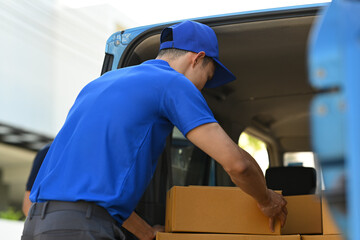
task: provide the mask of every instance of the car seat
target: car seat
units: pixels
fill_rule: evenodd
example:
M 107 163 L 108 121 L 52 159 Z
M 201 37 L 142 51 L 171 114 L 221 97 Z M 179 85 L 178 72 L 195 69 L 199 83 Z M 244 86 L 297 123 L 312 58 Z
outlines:
M 316 170 L 310 167 L 296 166 L 289 167 L 272 167 L 267 169 L 265 175 L 266 183 L 268 188 L 274 190 L 281 190 L 284 196 L 299 195 L 310 194 L 314 194 L 316 189 Z

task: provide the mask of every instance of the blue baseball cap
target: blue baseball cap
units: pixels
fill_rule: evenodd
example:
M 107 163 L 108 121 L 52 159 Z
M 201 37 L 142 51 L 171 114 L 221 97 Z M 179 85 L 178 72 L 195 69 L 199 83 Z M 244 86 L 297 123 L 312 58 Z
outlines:
M 219 60 L 218 41 L 215 33 L 212 28 L 206 25 L 193 21 L 186 21 L 182 22 L 163 29 L 160 39 L 160 50 L 172 48 L 184 50 L 193 52 L 198 53 L 202 51 L 205 52 L 205 55 L 213 59 L 216 67 L 213 78 L 206 83 L 205 87 L 210 88 L 217 87 L 232 81 L 236 79 L 236 78 Z

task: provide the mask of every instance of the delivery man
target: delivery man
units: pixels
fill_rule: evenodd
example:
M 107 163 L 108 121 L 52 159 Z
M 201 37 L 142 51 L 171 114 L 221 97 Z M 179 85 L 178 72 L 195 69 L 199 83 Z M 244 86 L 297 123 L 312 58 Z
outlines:
M 40 169 L 31 191 L 30 198 L 33 203 L 25 223 L 22 239 L 109 239 L 123 239 L 123 235 L 118 227 L 126 221 L 139 224 L 137 229 L 142 229 L 144 239 L 153 239 L 157 230 L 147 226 L 133 211 L 152 177 L 158 157 L 164 149 L 166 138 L 175 126 L 193 143 L 223 166 L 235 184 L 255 199 L 263 213 L 269 217 L 272 229 L 277 218 L 283 225 L 287 217 L 286 203 L 282 196 L 267 188 L 262 172 L 254 159 L 230 139 L 215 119 L 200 91 L 204 87 L 216 87 L 234 80 L 234 76 L 219 60 L 217 37 L 211 27 L 192 21 L 185 21 L 162 30 L 160 41 L 160 51 L 156 59 L 147 61 L 139 65 L 111 71 L 86 85 L 79 94 L 67 117 L 66 121 L 54 140 Z

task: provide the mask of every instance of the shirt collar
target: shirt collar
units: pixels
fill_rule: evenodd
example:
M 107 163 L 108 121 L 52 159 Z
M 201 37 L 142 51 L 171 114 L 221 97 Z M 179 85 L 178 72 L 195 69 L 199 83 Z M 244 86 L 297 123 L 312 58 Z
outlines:
M 166 66 L 170 67 L 169 63 L 167 61 L 159 59 L 151 59 L 153 60 L 148 60 L 142 63 L 143 64 L 150 64 L 157 65 Z

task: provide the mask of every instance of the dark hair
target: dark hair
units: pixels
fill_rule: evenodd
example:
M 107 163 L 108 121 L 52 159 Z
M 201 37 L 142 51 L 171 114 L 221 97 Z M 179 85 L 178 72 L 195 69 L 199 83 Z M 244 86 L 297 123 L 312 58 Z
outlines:
M 168 57 L 170 57 L 172 59 L 180 57 L 184 55 L 189 52 L 189 51 L 178 49 L 173 48 L 169 48 L 167 49 L 161 49 L 158 54 L 158 57 L 161 57 L 165 55 Z
M 206 67 L 208 63 L 213 62 L 213 59 L 211 57 L 205 56 L 203 60 L 203 64 L 202 62 L 203 67 Z
M 158 57 L 166 56 L 165 55 L 171 59 L 179 58 L 180 57 L 191 51 L 189 51 L 180 49 L 173 48 L 170 48 L 166 49 L 161 49 L 158 54 Z M 214 60 L 211 57 L 205 56 L 203 60 L 202 66 L 205 67 L 210 62 Z

